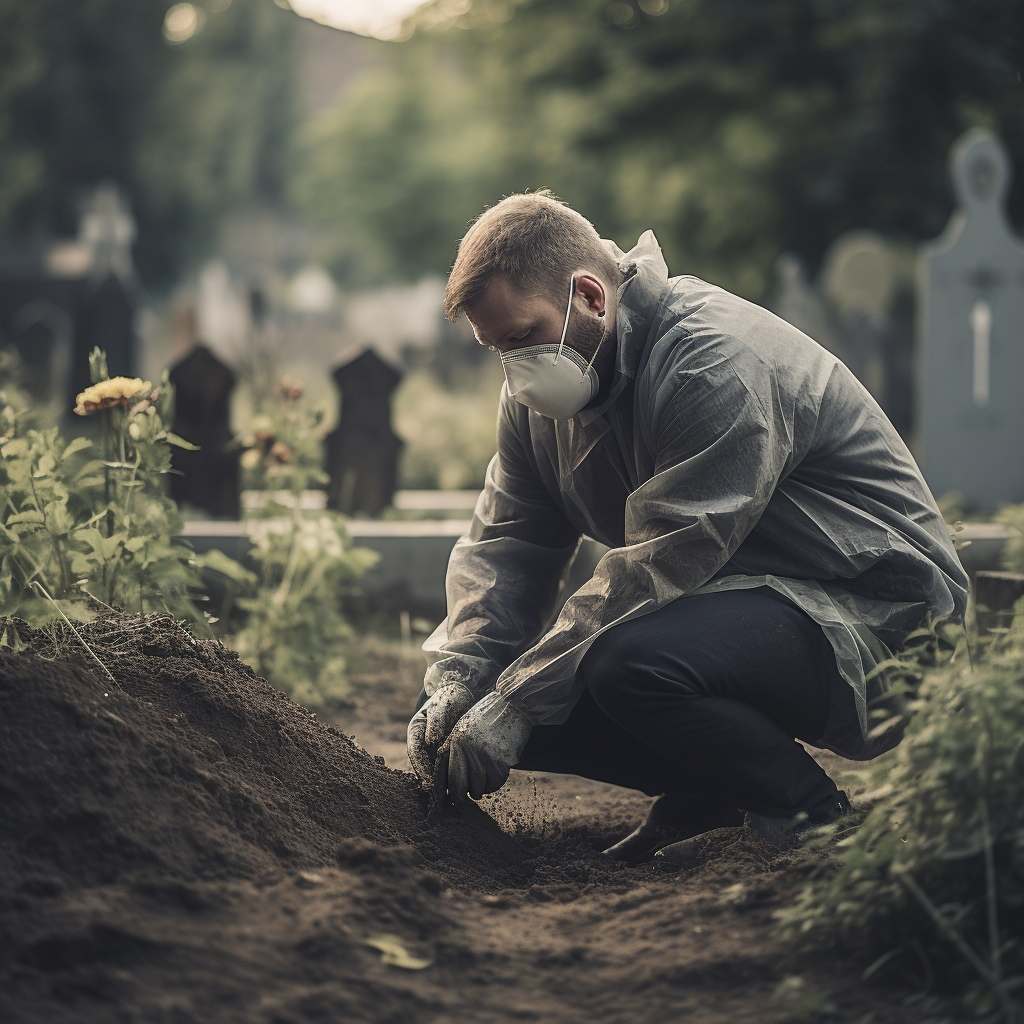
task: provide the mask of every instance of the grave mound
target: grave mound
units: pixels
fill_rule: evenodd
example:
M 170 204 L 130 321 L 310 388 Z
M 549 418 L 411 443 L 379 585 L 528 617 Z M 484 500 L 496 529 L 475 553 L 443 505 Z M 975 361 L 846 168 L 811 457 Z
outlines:
M 80 627 L 81 641 L 65 626 L 36 631 L 19 624 L 25 651 L 0 651 L 0 875 L 12 890 L 26 892 L 109 884 L 144 874 L 182 880 L 251 879 L 342 862 L 403 846 L 413 860 L 455 882 L 515 875 L 520 848 L 481 812 L 427 819 L 425 798 L 411 776 L 391 770 L 268 684 L 217 641 L 198 641 L 169 617 L 108 616 Z

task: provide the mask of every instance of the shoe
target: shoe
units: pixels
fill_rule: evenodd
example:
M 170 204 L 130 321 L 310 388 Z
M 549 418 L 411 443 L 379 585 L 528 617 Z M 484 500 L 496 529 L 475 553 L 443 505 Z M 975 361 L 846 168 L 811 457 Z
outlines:
M 655 802 L 646 821 L 629 835 L 603 852 L 607 857 L 633 865 L 649 862 L 663 849 L 720 827 L 738 827 L 744 823 L 744 813 L 739 809 L 725 807 L 705 799 L 673 794 L 667 794 Z
M 776 817 L 747 812 L 746 825 L 758 835 L 773 845 L 781 848 L 789 845 L 801 834 L 816 826 L 833 822 L 849 813 L 852 808 L 845 791 L 838 791 L 811 809 L 799 813 L 792 817 Z

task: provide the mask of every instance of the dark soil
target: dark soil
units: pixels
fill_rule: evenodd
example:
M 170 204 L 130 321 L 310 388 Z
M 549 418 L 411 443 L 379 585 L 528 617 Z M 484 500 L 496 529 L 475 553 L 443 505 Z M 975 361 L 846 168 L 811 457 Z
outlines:
M 0 653 L 0 1022 L 295 1023 L 310 1021 L 369 1022 L 765 1022 L 826 1019 L 870 1022 L 946 1020 L 936 1004 L 902 1005 L 907 992 L 863 985 L 858 964 L 794 963 L 776 945 L 772 920 L 822 859 L 768 847 L 744 829 L 723 830 L 707 844 L 699 865 L 686 873 L 617 866 L 598 851 L 633 827 L 650 802 L 637 795 L 566 776 L 520 777 L 482 805 L 428 819 L 426 799 L 414 782 L 277 692 L 216 641 L 197 641 L 169 618 L 108 617 L 80 629 L 112 679 L 70 632 L 22 630 L 26 651 Z M 396 762 L 415 682 L 396 671 L 359 681 L 345 726 Z

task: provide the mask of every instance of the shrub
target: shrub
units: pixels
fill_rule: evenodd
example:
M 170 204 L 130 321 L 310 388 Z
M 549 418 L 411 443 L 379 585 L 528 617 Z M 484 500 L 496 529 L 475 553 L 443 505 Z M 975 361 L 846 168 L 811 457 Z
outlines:
M 838 864 L 836 872 L 808 884 L 795 907 L 782 915 L 784 930 L 804 948 L 841 947 L 874 961 L 867 973 L 901 957 L 967 998 L 978 1012 L 994 1008 L 1010 1020 L 1012 992 L 1024 978 L 1024 765 L 1024 619 L 1018 616 L 1013 627 L 985 639 L 972 663 L 963 636 L 954 656 L 937 665 L 933 659 L 904 659 L 903 672 L 918 679 L 921 687 L 911 704 L 914 714 L 901 745 L 880 760 L 871 777 L 875 789 L 864 798 L 874 804 L 865 821 L 836 847 Z
M 1024 573 L 1024 504 L 1009 504 L 1001 507 L 996 516 L 997 522 L 1017 530 L 1017 536 L 1008 541 L 1002 553 L 1002 560 L 1004 568 L 1011 571 Z

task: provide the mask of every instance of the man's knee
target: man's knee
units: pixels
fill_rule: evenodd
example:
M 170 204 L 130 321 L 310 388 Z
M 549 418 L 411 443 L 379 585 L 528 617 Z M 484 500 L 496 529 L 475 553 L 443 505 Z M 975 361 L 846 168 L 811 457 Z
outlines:
M 593 699 L 601 710 L 614 719 L 618 718 L 617 709 L 631 707 L 649 687 L 651 677 L 659 675 L 658 652 L 652 649 L 650 631 L 644 628 L 644 619 L 639 619 L 616 626 L 603 633 L 595 640 L 580 665 L 582 677 Z
M 609 705 L 614 704 L 624 688 L 625 682 L 633 673 L 636 652 L 632 631 L 628 629 L 630 622 L 605 631 L 595 639 L 579 666 L 579 672 L 594 700 L 602 710 L 607 711 Z
M 656 622 L 657 612 L 611 628 L 596 638 L 580 665 L 579 671 L 595 702 L 604 713 L 616 720 L 626 717 L 648 698 L 671 696 L 676 699 L 698 698 L 709 695 L 706 676 L 685 650 L 693 644 L 681 637 L 679 628 L 665 629 L 665 622 Z

